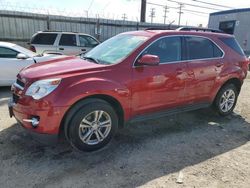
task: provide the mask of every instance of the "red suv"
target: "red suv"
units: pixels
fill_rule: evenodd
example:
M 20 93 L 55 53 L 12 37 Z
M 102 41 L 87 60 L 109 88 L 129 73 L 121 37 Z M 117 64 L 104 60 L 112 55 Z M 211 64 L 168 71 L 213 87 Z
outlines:
M 17 77 L 17 81 L 12 87 L 13 97 L 9 104 L 10 116 L 14 116 L 21 125 L 41 139 L 56 138 L 61 134 L 65 136 L 72 146 L 81 150 L 88 151 L 99 149 L 108 143 L 114 135 L 117 129 L 124 126 L 124 122 L 144 120 L 161 117 L 170 114 L 212 106 L 221 115 L 228 115 L 233 111 L 244 79 L 246 78 L 248 66 L 248 60 L 235 39 L 234 36 L 217 32 L 213 30 L 191 31 L 184 31 L 185 29 L 177 30 L 151 30 L 128 32 L 120 34 L 102 43 L 80 58 L 74 57 L 68 57 L 58 60 L 53 60 L 33 65 L 22 70 Z

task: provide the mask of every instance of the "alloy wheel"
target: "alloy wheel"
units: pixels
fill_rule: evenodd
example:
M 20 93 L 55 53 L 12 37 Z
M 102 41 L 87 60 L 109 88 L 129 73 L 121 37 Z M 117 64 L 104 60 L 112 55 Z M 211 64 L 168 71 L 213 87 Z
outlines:
M 234 90 L 230 89 L 229 89 L 225 91 L 221 97 L 219 105 L 221 109 L 221 111 L 226 113 L 227 112 L 231 110 L 234 105 L 236 97 L 235 94 Z
M 91 145 L 95 145 L 103 141 L 109 134 L 111 130 L 112 122 L 110 115 L 106 112 L 101 110 L 96 110 L 98 111 L 94 111 L 86 115 L 82 120 L 79 127 L 79 136 L 82 141 L 86 144 Z

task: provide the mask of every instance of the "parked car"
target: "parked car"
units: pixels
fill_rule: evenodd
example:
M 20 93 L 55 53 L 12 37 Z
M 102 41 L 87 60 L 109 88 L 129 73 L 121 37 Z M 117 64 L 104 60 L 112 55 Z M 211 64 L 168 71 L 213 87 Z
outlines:
M 81 58 L 69 57 L 59 60 L 61 64 L 51 63 L 36 64 L 22 70 L 18 75 L 16 84 L 12 86 L 13 98 L 9 105 L 10 115 L 15 117 L 20 124 L 32 133 L 37 138 L 45 137 L 47 142 L 51 138 L 56 139 L 60 134 L 64 135 L 72 146 L 84 151 L 92 151 L 103 147 L 109 142 L 116 132 L 117 128 L 122 128 L 127 121 L 133 122 L 155 118 L 175 113 L 203 108 L 211 106 L 222 116 L 231 114 L 235 106 L 243 81 L 246 77 L 249 62 L 242 50 L 233 36 L 208 30 L 201 31 L 163 30 L 147 30 L 122 33 L 104 42 Z
M 100 43 L 97 39 L 92 36 L 85 34 L 81 33 L 67 32 L 45 31 L 40 31 L 32 36 L 30 44 L 30 50 L 39 54 L 47 53 L 56 54 L 72 55 L 76 55 L 88 52 L 88 51 L 96 46 Z
M 31 51 L 16 44 L 5 42 L 0 42 L 0 86 L 10 86 L 15 82 L 17 74 L 18 74 L 20 70 L 26 67 L 35 63 L 54 59 L 60 57 L 53 55 L 46 55 L 42 56 L 35 53 Z

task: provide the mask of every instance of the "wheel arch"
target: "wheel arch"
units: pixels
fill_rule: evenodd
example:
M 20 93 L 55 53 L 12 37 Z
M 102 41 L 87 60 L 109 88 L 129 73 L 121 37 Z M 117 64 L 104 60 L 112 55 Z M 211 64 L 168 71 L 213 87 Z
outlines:
M 75 112 L 81 108 L 82 106 L 95 102 L 100 101 L 104 101 L 111 105 L 117 114 L 118 118 L 118 124 L 119 128 L 123 128 L 124 126 L 124 109 L 123 109 L 121 104 L 118 100 L 111 96 L 104 94 L 97 94 L 89 96 L 88 96 L 81 99 L 77 101 L 68 109 L 64 115 L 59 128 L 59 134 L 61 138 L 64 135 L 68 140 L 68 129 L 67 125 L 71 120 Z
M 228 84 L 230 84 L 230 83 L 235 85 L 238 91 L 238 94 L 240 92 L 242 84 L 242 81 L 240 79 L 236 78 L 231 78 L 229 79 L 224 83 L 220 89 L 224 86 Z
M 233 77 L 235 78 L 231 78 L 224 82 L 220 88 L 218 90 L 213 100 L 213 104 L 214 103 L 216 99 L 218 94 L 223 87 L 228 84 L 234 84 L 236 87 L 239 94 L 241 89 L 242 83 L 242 82 L 239 78 Z

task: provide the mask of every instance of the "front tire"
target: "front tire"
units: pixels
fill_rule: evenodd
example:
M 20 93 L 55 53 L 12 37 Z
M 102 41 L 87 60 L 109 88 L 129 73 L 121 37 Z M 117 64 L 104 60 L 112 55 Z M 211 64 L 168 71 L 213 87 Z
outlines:
M 237 89 L 234 84 L 228 84 L 224 86 L 223 86 L 219 92 L 218 93 L 215 100 L 214 105 L 215 109 L 220 115 L 225 116 L 231 114 L 233 111 L 237 102 L 237 99 L 239 94 Z
M 82 151 L 92 151 L 97 150 L 103 147 L 110 142 L 116 131 L 118 126 L 118 118 L 116 113 L 112 107 L 107 102 L 100 100 L 95 101 L 97 102 L 88 103 L 80 108 L 80 109 L 76 111 L 68 125 L 69 127 L 68 137 L 70 142 L 72 146 Z

